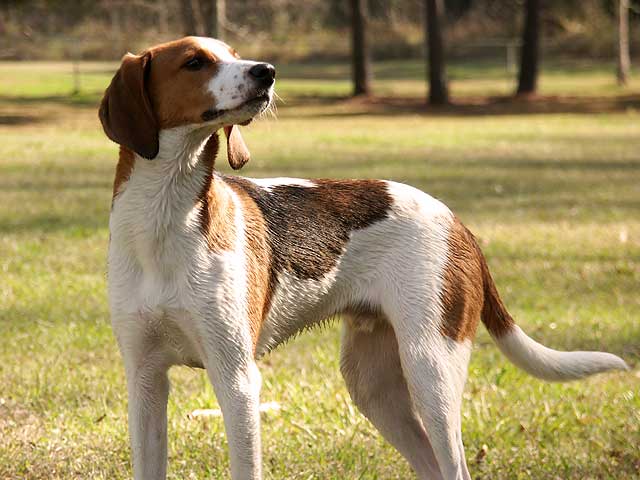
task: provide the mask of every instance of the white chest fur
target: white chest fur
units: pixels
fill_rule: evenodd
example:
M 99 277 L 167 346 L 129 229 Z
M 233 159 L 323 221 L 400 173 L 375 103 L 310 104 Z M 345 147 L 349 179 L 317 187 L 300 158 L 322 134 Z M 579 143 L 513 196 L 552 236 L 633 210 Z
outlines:
M 171 155 L 149 161 L 138 157 L 128 180 L 114 200 L 110 221 L 110 241 L 108 263 L 109 297 L 113 325 L 118 337 L 143 328 L 146 336 L 157 337 L 167 344 L 168 350 L 177 355 L 173 361 L 195 363 L 201 356 L 197 340 L 184 332 L 195 332 L 200 312 L 213 310 L 216 304 L 231 303 L 223 300 L 237 290 L 233 286 L 215 281 L 221 278 L 234 279 L 233 252 L 212 253 L 200 232 L 200 197 L 209 173 L 206 166 L 197 161 L 198 150 L 190 156 Z M 165 143 L 172 139 L 170 133 L 160 140 Z
M 109 278 L 111 298 L 117 302 L 112 307 L 129 309 L 144 307 L 154 308 L 164 301 L 167 307 L 180 307 L 171 303 L 181 297 L 177 291 L 178 287 L 198 264 L 199 251 L 202 247 L 198 231 L 198 206 L 196 200 L 206 173 L 197 171 L 181 172 L 177 163 L 138 159 L 124 190 L 115 200 L 110 221 Z M 119 302 L 126 299 L 133 301 L 134 305 L 124 306 Z

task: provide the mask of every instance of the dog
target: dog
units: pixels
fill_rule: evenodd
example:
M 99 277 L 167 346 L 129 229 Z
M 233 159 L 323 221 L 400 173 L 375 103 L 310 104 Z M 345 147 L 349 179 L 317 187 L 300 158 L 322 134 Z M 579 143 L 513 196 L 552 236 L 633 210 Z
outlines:
M 410 186 L 384 180 L 354 180 L 252 179 L 220 174 L 214 169 L 221 129 L 226 137 L 228 162 L 237 170 L 250 159 L 239 129 L 270 107 L 274 95 L 275 69 L 271 64 L 244 60 L 224 42 L 208 38 L 188 37 L 125 56 L 102 99 L 99 114 L 106 135 L 120 146 L 109 225 L 108 286 L 112 325 L 124 362 L 129 397 L 128 416 L 135 480 L 166 478 L 168 370 L 173 364 L 205 368 L 222 410 L 229 447 L 231 476 L 235 480 L 262 479 L 259 404 L 261 378 L 255 360 L 294 335 L 334 315 L 343 318 L 340 369 L 354 403 L 388 441 L 406 458 L 420 479 L 470 479 L 461 436 L 461 400 L 474 335 L 480 318 L 503 353 L 516 365 L 536 377 L 551 381 L 570 380 L 613 369 L 628 369 L 622 359 L 604 352 L 556 352 L 534 341 L 516 325 L 501 300 L 476 240 L 443 203 Z

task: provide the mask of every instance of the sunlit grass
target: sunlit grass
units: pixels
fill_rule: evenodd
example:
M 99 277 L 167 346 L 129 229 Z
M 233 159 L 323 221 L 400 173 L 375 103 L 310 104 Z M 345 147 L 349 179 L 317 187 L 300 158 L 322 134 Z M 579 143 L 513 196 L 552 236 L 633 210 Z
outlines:
M 518 323 L 536 338 L 555 348 L 606 349 L 623 356 L 634 368 L 632 372 L 603 375 L 579 383 L 550 385 L 530 378 L 507 363 L 482 330 L 473 353 L 463 409 L 463 433 L 473 478 L 524 479 L 640 478 L 640 372 L 640 115 L 632 109 L 599 114 L 523 114 L 516 108 L 506 116 L 458 115 L 454 109 L 436 115 L 381 108 L 331 98 L 349 93 L 343 66 L 327 66 L 324 79 L 323 68 L 291 67 L 289 80 L 283 69 L 279 119 L 257 122 L 243 131 L 254 158 L 242 173 L 249 176 L 378 177 L 408 182 L 446 201 L 478 236 L 501 293 Z M 115 65 L 83 65 L 85 92 L 75 100 L 65 97 L 71 87 L 66 65 L 0 64 L 0 367 L 0 478 L 130 478 L 124 374 L 109 324 L 105 290 L 107 227 L 116 149 L 101 133 L 95 104 Z M 411 479 L 406 463 L 353 407 L 338 372 L 339 325 L 300 337 L 261 361 L 264 401 L 278 401 L 284 409 L 263 416 L 264 458 L 267 479 Z M 215 397 L 202 372 L 184 368 L 171 371 L 173 390 L 170 402 L 170 478 L 228 478 L 226 449 L 221 419 L 188 419 L 194 408 L 215 408 Z M 563 71 L 546 77 L 554 96 L 581 85 L 586 93 L 609 96 L 620 91 L 608 83 L 606 70 L 595 69 L 575 76 Z M 417 64 L 379 66 L 379 90 L 419 96 L 422 88 Z M 482 94 L 501 72 L 474 66 L 476 74 L 462 80 L 469 95 Z M 299 97 L 317 89 L 326 97 L 319 101 Z M 506 84 L 495 89 L 506 94 L 513 88 Z M 217 167 L 227 170 L 223 156 Z

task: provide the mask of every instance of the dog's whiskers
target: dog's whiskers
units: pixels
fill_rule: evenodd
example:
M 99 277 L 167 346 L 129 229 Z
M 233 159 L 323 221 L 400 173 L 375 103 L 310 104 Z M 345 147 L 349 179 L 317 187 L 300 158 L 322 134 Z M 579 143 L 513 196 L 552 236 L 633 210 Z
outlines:
M 272 118 L 277 119 L 277 106 L 275 101 L 272 101 L 264 111 L 260 113 L 259 117 L 261 118 L 269 116 Z M 274 94 L 277 98 L 277 93 L 276 95 L 274 91 Z

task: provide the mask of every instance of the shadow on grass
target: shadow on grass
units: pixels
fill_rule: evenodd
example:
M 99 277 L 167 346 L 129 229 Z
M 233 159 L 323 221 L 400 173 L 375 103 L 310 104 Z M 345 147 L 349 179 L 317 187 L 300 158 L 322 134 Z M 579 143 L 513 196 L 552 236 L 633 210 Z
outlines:
M 527 98 L 516 98 L 511 96 L 493 97 L 460 97 L 448 105 L 437 107 L 427 105 L 424 98 L 378 96 L 354 98 L 337 95 L 323 95 L 295 94 L 278 104 L 283 111 L 291 108 L 320 106 L 327 107 L 336 107 L 335 111 L 305 112 L 295 112 L 296 116 L 310 118 L 352 117 L 363 116 L 398 116 L 412 114 L 419 114 L 429 116 L 489 116 L 551 114 L 586 114 L 624 112 L 630 110 L 640 110 L 640 94 L 632 94 L 616 96 L 585 97 L 573 96 L 539 96 Z M 0 95 L 0 104 L 13 106 L 47 104 L 97 108 L 103 91 L 94 91 L 77 94 L 40 96 L 16 96 Z M 6 115 L 0 117 L 0 125 L 18 125 L 38 121 L 36 116 Z
M 16 106 L 25 105 L 34 105 L 46 103 L 53 104 L 59 104 L 69 106 L 78 106 L 82 107 L 86 106 L 97 107 L 103 92 L 83 92 L 78 94 L 37 96 L 27 95 L 20 96 L 6 95 L 0 95 L 0 104 Z
M 0 126 L 21 126 L 36 123 L 41 123 L 47 120 L 46 117 L 31 115 L 26 115 L 0 114 Z
M 15 193 L 26 192 L 49 193 L 53 196 L 62 191 L 74 191 L 72 190 L 84 191 L 94 189 L 110 190 L 112 187 L 112 172 L 110 171 L 104 174 L 105 181 L 99 181 L 83 180 L 73 181 L 69 180 L 65 181 L 59 181 L 52 185 L 46 183 L 46 181 L 38 181 L 39 179 L 32 181 L 9 182 L 5 184 L 4 182 L 0 181 L 0 188 L 3 193 Z
M 0 221 L 0 234 L 33 233 L 45 233 L 50 234 L 60 232 L 66 232 L 79 229 L 83 231 L 96 231 L 108 227 L 108 219 L 105 208 L 105 215 L 84 215 L 79 213 L 63 215 L 49 214 L 34 215 L 17 221 Z

